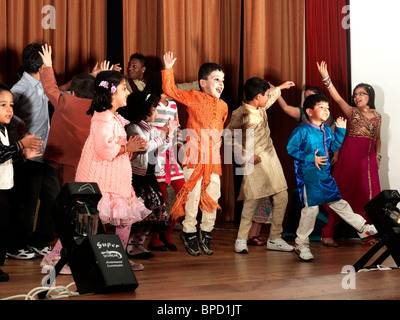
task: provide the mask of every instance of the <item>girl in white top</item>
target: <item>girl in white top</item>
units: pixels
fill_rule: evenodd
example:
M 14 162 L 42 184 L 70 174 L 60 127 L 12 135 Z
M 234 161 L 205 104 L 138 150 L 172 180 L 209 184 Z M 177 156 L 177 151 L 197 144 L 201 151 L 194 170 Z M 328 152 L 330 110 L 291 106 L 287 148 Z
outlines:
M 144 240 L 148 233 L 157 233 L 164 230 L 168 227 L 168 214 L 166 210 L 165 203 L 156 178 L 155 173 L 164 171 L 160 164 L 160 159 L 159 154 L 163 154 L 170 148 L 174 130 L 170 130 L 170 120 L 165 124 L 161 130 L 159 130 L 151 125 L 157 116 L 157 106 L 159 99 L 155 96 L 147 92 L 138 91 L 130 95 L 128 99 L 127 106 L 121 113 L 130 123 L 126 128 L 127 133 L 129 137 L 135 137 L 139 136 L 147 141 L 148 144 L 144 152 L 134 154 L 131 161 L 133 176 L 132 180 L 135 193 L 143 199 L 146 207 L 153 212 L 141 222 L 132 226 L 132 231 L 127 250 L 127 253 L 134 258 L 149 258 L 154 256 L 143 247 Z
M 177 104 L 164 93 L 162 89 L 162 79 L 161 72 L 156 72 L 149 77 L 145 90 L 161 99 L 157 106 L 157 115 L 155 119 L 151 124 L 160 131 L 168 121 L 175 124 L 178 128 L 172 142 L 173 147 L 169 149 L 164 153 L 159 155 L 159 161 L 162 171 L 154 173 L 155 174 L 168 209 L 168 203 L 172 203 L 173 197 L 167 191 L 168 186 L 172 187 L 177 195 L 185 183 L 183 171 L 178 161 L 178 149 L 183 146 L 184 142 L 179 126 L 179 117 Z M 170 225 L 169 229 L 162 232 L 153 234 L 149 247 L 153 250 L 160 251 L 164 251 L 168 249 L 175 252 L 177 249 L 172 240 L 172 232 L 177 221 L 170 220 Z M 172 199 L 166 199 L 170 196 Z

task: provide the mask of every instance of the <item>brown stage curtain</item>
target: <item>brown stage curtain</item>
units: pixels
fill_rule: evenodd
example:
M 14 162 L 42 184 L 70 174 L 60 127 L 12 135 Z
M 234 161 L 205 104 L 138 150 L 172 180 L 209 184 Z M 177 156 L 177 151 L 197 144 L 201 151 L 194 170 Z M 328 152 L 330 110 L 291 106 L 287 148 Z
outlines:
M 239 80 L 240 51 L 241 11 L 241 0 L 213 0 L 207 1 L 198 0 L 123 0 L 124 22 L 124 60 L 127 65 L 130 55 L 137 52 L 145 55 L 150 61 L 150 72 L 162 68 L 162 56 L 167 51 L 173 51 L 178 59 L 175 69 L 177 82 L 189 82 L 197 80 L 199 66 L 206 62 L 214 62 L 223 65 L 229 77 L 229 83 L 234 83 L 234 93 L 237 97 L 237 88 Z
M 91 71 L 96 62 L 106 58 L 106 0 L 0 0 L 0 57 L 0 81 L 5 82 L 11 86 L 16 82 L 18 69 L 21 64 L 22 52 L 26 45 L 33 42 L 42 43 L 47 43 L 53 47 L 54 65 L 60 83 L 69 81 L 77 73 Z M 51 11 L 44 10 L 45 6 L 53 6 L 54 10 L 54 17 Z M 55 27 L 55 29 L 43 27 L 42 22 L 46 26 Z M 51 25 L 54 20 L 55 24 Z
M 210 61 L 223 65 L 226 70 L 226 91 L 225 98 L 231 110 L 236 109 L 241 102 L 243 82 L 253 76 L 258 76 L 266 79 L 277 85 L 287 80 L 296 81 L 297 89 L 292 89 L 290 93 L 285 93 L 288 103 L 299 105 L 303 76 L 304 0 L 208 0 L 124 0 L 124 58 L 126 64 L 131 54 L 137 52 L 154 59 L 152 68 L 160 69 L 162 57 L 165 51 L 173 51 L 178 59 L 175 69 L 177 82 L 187 82 L 197 80 L 198 69 L 202 63 Z M 295 126 L 295 121 L 285 117 L 277 106 L 269 113 L 272 132 L 285 171 L 291 176 L 295 174 L 285 150 L 290 133 Z M 223 209 L 222 221 L 234 221 L 235 205 L 233 167 L 225 164 L 223 168 L 221 205 Z M 185 124 L 181 115 L 181 125 Z

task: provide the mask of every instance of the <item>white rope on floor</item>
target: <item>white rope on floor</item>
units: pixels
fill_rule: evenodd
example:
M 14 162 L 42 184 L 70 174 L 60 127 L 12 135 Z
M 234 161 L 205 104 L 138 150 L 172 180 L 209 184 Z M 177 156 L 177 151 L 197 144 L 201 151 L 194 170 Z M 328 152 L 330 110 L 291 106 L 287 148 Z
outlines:
M 59 286 L 51 288 L 45 287 L 39 287 L 32 289 L 29 293 L 24 295 L 24 294 L 12 296 L 7 298 L 1 299 L 0 300 L 14 300 L 18 299 L 31 300 L 40 300 L 38 296 L 39 294 L 47 292 L 45 298 L 46 299 L 60 299 L 79 296 L 79 294 L 80 293 L 71 291 L 70 288 L 71 287 L 76 284 L 73 281 L 72 283 L 66 286 Z M 55 294 L 57 295 L 52 295 Z

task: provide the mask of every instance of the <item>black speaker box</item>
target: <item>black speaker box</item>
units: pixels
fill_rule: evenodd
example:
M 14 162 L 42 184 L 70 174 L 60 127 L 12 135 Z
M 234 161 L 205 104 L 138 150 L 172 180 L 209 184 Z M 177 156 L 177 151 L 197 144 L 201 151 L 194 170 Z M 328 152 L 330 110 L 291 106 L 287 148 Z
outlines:
M 96 294 L 106 293 L 127 292 L 135 291 L 138 286 L 137 280 L 133 272 L 121 242 L 117 235 L 109 235 L 104 234 L 86 237 L 81 244 L 68 259 L 68 263 L 70 267 L 77 287 L 77 291 L 81 294 L 95 293 Z
M 68 264 L 72 272 L 78 292 L 82 294 L 95 293 L 93 294 L 106 293 L 127 292 L 136 290 L 138 283 L 132 269 L 119 237 L 116 235 L 105 234 L 100 221 L 99 226 L 99 230 L 96 234 L 92 234 L 85 236 L 76 232 L 75 228 L 76 216 L 74 209 L 77 201 L 84 203 L 86 207 L 93 215 L 98 215 L 97 206 L 102 196 L 97 183 L 82 183 L 72 182 L 66 184 L 62 189 L 55 202 L 53 209 L 53 215 L 57 232 L 59 236 L 63 247 L 60 261 L 55 268 L 57 276 L 64 265 Z
M 74 248 L 76 245 L 76 234 L 72 225 L 71 208 L 76 201 L 82 201 L 88 203 L 93 208 L 97 208 L 98 203 L 102 197 L 99 187 L 96 183 L 86 183 L 70 182 L 63 187 L 55 201 L 53 208 L 53 217 L 57 233 L 64 247 L 68 250 Z
M 381 235 L 394 235 L 399 234 L 400 229 L 400 225 L 390 218 L 386 210 L 393 208 L 395 208 L 400 201 L 400 194 L 395 190 L 384 190 L 379 194 L 364 207 L 368 215 L 377 229 L 380 236 Z
M 400 267 L 400 220 L 399 222 L 400 212 L 396 205 L 400 202 L 400 195 L 398 191 L 394 190 L 384 190 L 373 199 L 364 207 L 368 215 L 379 233 L 376 238 L 379 242 L 365 254 L 354 266 L 357 271 L 364 267 L 373 256 L 379 252 L 382 248 L 386 246 L 386 250 L 370 265 L 375 266 L 382 264 L 390 255 L 392 257 L 398 267 Z

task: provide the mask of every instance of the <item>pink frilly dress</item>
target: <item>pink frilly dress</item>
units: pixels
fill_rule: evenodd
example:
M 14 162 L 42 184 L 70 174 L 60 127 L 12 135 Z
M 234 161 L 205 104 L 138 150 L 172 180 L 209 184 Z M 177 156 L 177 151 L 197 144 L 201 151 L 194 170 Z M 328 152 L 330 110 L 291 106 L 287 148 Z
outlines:
M 114 226 L 119 226 L 130 225 L 142 221 L 152 212 L 144 206 L 143 200 L 136 196 L 132 186 L 132 170 L 130 160 L 132 155 L 127 153 L 119 155 L 122 146 L 127 144 L 127 136 L 125 130 L 125 126 L 130 123 L 119 115 L 108 110 L 100 113 L 95 112 L 91 122 L 91 126 L 89 136 L 84 146 L 78 167 L 75 182 L 84 182 L 97 183 L 103 196 L 98 204 L 99 216 L 103 224 L 110 224 Z

